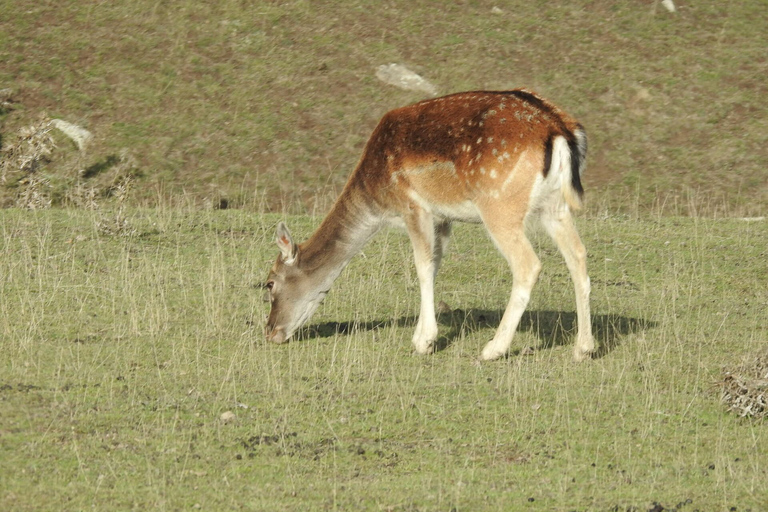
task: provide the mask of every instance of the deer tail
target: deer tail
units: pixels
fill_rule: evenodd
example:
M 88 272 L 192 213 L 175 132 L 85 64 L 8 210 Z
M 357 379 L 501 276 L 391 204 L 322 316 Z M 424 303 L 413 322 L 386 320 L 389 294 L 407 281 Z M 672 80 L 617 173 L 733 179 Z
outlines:
M 560 178 L 562 196 L 569 207 L 575 211 L 582 210 L 584 191 L 581 181 L 581 176 L 585 170 L 586 166 L 587 140 L 586 133 L 580 125 L 574 130 L 563 135 L 557 135 L 547 141 L 547 154 L 550 164 L 547 168 L 549 176 Z

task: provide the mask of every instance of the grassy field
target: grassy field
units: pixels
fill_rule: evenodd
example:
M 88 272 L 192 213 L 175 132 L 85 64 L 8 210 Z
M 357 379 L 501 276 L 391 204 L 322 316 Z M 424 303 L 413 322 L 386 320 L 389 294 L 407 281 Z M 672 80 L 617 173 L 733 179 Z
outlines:
M 508 359 L 478 366 L 475 359 L 493 331 L 510 292 L 510 273 L 479 226 L 459 226 L 438 280 L 437 297 L 452 308 L 440 315 L 440 352 L 428 357 L 413 356 L 410 339 L 418 304 L 417 284 L 408 238 L 399 231 L 383 232 L 351 263 L 301 338 L 284 346 L 266 345 L 261 335 L 267 308 L 259 286 L 276 252 L 272 241 L 277 215 L 173 208 L 125 210 L 121 230 L 109 229 L 115 212 L 74 210 L 0 211 L 0 510 L 438 510 L 647 511 L 657 504 L 686 511 L 764 510 L 768 505 L 768 425 L 726 414 L 716 385 L 723 369 L 766 347 L 768 340 L 768 225 L 759 221 L 613 216 L 583 218 L 578 222 L 590 255 L 595 332 L 601 348 L 597 358 L 584 364 L 571 363 L 570 347 L 575 321 L 573 291 L 565 266 L 548 239 L 535 238 L 545 268 Z M 296 236 L 303 239 L 318 222 L 316 218 L 288 217 Z
M 765 27 L 768 22 L 764 0 L 729 2 L 677 0 L 677 13 L 670 13 L 653 0 L 578 0 L 569 2 L 464 0 L 455 2 L 290 0 L 247 3 L 231 0 L 212 2 L 171 1 L 83 2 L 2 0 L 0 8 L 0 89 L 11 89 L 11 108 L 0 108 L 0 146 L 12 143 L 17 131 L 45 114 L 81 125 L 95 134 L 86 154 L 80 154 L 66 138 L 56 133 L 59 146 L 47 168 L 54 203 L 67 204 L 78 184 L 108 195 L 122 154 L 130 154 L 141 182 L 132 195 L 136 204 L 168 204 L 184 194 L 199 205 L 257 206 L 295 213 L 321 213 L 346 179 L 378 119 L 387 111 L 424 98 L 420 93 L 401 91 L 376 80 L 377 66 L 394 62 L 407 65 L 434 83 L 441 93 L 478 89 L 531 88 L 553 100 L 582 121 L 590 135 L 591 153 L 585 183 L 594 204 L 610 203 L 611 212 L 634 205 L 674 214 L 765 216 L 768 202 L 768 96 Z M 0 203 L 11 204 L 19 186 L 13 175 L 0 189 Z
M 353 1 L 83 2 L 0 0 L 0 163 L 7 162 L 23 128 L 58 118 L 90 130 L 94 137 L 83 151 L 55 129 L 49 133 L 57 147 L 26 171 L 0 164 L 0 480 L 0 510 L 375 510 L 395 512 L 489 510 L 659 512 L 661 507 L 691 512 L 768 510 L 768 424 L 727 414 L 717 386 L 724 369 L 768 347 L 768 222 L 741 218 L 768 215 L 768 91 L 764 1 L 718 2 L 679 0 L 674 14 L 651 0 L 544 2 L 465 0 L 454 2 Z M 266 345 L 261 334 L 267 309 L 260 286 L 275 255 L 273 227 L 285 218 L 299 240 L 310 234 L 353 168 L 372 129 L 387 110 L 423 99 L 423 94 L 395 89 L 374 78 L 377 66 L 403 63 L 435 84 L 440 92 L 531 87 L 582 120 L 591 138 L 585 182 L 589 210 L 578 222 L 590 256 L 597 357 L 581 366 L 570 362 L 576 303 L 566 267 L 548 239 L 535 238 L 544 268 L 510 355 L 506 360 L 478 365 L 476 358 L 494 331 L 512 284 L 506 264 L 478 226 L 459 226 L 438 279 L 437 300 L 444 301 L 437 354 L 415 357 L 410 342 L 418 306 L 418 285 L 408 238 L 398 231 L 382 233 L 351 263 L 307 329 L 287 346 Z M 50 205 L 59 208 L 30 211 L 7 207 Z

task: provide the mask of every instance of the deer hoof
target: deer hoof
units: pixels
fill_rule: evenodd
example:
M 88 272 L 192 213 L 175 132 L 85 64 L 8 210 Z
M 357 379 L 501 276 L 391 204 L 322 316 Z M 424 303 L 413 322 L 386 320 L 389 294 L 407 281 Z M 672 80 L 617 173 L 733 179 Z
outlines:
M 497 349 L 493 348 L 485 347 L 482 352 L 480 358 L 481 361 L 490 361 L 498 359 L 502 357 L 506 354 L 506 351 L 501 351 Z
M 423 345 L 415 345 L 415 352 L 419 355 L 429 355 L 435 353 L 435 345 L 433 341 L 431 341 Z
M 591 359 L 592 355 L 594 351 L 592 350 L 586 350 L 576 347 L 573 352 L 573 360 L 578 363 L 586 360 Z

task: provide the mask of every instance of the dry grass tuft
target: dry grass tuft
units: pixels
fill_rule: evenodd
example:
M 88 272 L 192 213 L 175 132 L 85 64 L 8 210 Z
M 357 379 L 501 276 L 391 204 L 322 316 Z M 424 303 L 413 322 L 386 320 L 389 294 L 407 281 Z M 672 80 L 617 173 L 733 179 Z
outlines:
M 15 202 L 16 207 L 27 209 L 36 209 L 47 208 L 51 207 L 50 186 L 48 178 L 40 172 L 41 168 L 49 162 L 56 145 L 54 140 L 50 134 L 52 128 L 50 120 L 45 116 L 41 116 L 36 123 L 23 127 L 18 131 L 14 140 L 0 151 L 0 180 L 4 184 L 15 180 L 18 190 Z
M 12 109 L 13 107 L 12 105 L 13 101 L 12 97 L 14 92 L 9 88 L 0 89 L 0 115 Z
M 722 380 L 719 384 L 722 388 L 722 400 L 727 406 L 729 411 L 733 412 L 742 417 L 764 418 L 768 416 L 768 349 L 764 351 L 733 369 L 726 369 Z
M 49 179 L 45 175 L 35 172 L 30 173 L 19 181 L 20 188 L 15 203 L 15 207 L 30 210 L 34 210 L 47 209 L 51 207 L 52 201 L 50 191 L 51 187 Z

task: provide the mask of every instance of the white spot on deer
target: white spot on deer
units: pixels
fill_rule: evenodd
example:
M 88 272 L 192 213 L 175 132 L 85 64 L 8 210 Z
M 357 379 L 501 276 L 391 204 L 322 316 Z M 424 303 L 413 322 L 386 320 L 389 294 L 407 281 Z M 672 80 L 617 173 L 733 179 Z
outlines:
M 490 178 L 495 179 L 497 177 L 497 173 L 495 169 L 491 169 L 490 174 Z
M 492 143 L 494 139 L 492 138 L 494 137 L 488 137 L 487 139 L 487 143 L 490 143 L 488 144 Z

